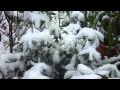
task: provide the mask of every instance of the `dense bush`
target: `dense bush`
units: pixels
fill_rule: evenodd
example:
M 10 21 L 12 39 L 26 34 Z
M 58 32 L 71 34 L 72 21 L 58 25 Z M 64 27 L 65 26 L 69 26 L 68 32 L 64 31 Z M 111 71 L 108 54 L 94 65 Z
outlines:
M 119 64 L 120 57 L 119 54 L 119 31 L 120 27 L 119 23 L 120 13 L 117 11 L 60 11 L 22 11 L 24 12 L 16 11 L 1 11 L 0 14 L 0 79 L 7 79 L 9 78 L 14 79 L 93 79 L 116 78 L 120 78 L 120 73 L 117 67 Z M 103 50 L 107 53 L 111 53 L 109 55 L 107 54 L 103 55 L 101 51 L 99 53 L 98 49 L 102 43 L 107 49 Z M 111 51 L 114 47 L 116 50 L 116 52 L 114 55 L 110 56 L 112 52 Z

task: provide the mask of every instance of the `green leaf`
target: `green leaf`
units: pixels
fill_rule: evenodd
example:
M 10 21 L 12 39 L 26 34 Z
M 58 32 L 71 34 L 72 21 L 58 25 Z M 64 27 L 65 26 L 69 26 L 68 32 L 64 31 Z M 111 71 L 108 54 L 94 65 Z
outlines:
M 107 53 L 111 53 L 111 47 L 113 46 L 113 42 L 112 29 L 112 25 L 111 20 L 109 23 L 107 35 L 109 44 L 109 47 Z
M 88 17 L 91 27 L 93 27 L 94 23 L 95 16 L 94 18 L 94 16 L 90 16 Z
M 85 11 L 85 27 L 87 27 L 87 11 Z

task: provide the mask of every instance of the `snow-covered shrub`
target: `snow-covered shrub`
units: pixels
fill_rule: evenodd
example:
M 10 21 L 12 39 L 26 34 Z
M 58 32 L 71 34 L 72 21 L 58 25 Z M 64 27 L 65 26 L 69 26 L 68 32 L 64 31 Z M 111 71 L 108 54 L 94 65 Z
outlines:
M 50 68 L 44 63 L 40 62 L 42 63 L 38 63 L 34 65 L 34 66 L 24 73 L 24 77 L 23 75 L 22 79 L 51 79 L 43 74 L 50 75 L 51 73 Z
M 0 77 L 1 79 L 5 78 L 22 79 L 74 79 L 93 79 L 116 78 L 120 78 L 120 74 L 118 69 L 117 69 L 116 65 L 112 64 L 107 64 L 111 62 L 115 61 L 119 59 L 119 57 L 112 58 L 109 62 L 106 58 L 106 62 L 102 62 L 100 53 L 95 50 L 99 47 L 100 42 L 104 42 L 104 34 L 107 33 L 102 25 L 101 20 L 103 20 L 110 17 L 109 16 L 105 11 L 86 11 L 88 12 L 80 11 L 22 11 L 24 12 L 18 11 L 1 11 L 0 14 Z M 12 25 L 12 30 L 11 28 L 9 29 Z

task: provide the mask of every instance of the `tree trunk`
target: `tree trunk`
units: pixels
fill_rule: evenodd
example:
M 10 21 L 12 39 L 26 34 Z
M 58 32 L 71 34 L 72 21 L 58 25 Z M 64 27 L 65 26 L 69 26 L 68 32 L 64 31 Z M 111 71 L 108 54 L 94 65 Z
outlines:
M 9 28 L 9 37 L 10 49 L 10 53 L 14 52 L 13 51 L 13 42 L 12 29 L 12 23 L 8 24 L 10 25 Z
M 6 12 L 5 15 L 9 25 L 9 41 L 10 49 L 10 53 L 14 52 L 13 51 L 13 42 L 12 29 L 12 21 L 13 23 L 12 18 L 11 16 L 7 16 Z

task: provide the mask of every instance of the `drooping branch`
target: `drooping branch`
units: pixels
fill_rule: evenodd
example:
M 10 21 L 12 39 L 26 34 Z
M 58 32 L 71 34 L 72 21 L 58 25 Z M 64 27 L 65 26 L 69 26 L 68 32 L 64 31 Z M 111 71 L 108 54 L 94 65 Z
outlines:
M 119 63 L 116 62 L 120 62 L 120 55 L 119 55 L 116 57 L 107 58 L 103 60 L 102 60 L 100 64 L 94 64 L 97 66 L 101 66 L 105 64 L 111 63 L 115 63 L 116 67 Z
M 108 59 L 103 60 L 102 63 L 104 64 L 109 63 L 113 63 L 119 61 L 120 61 L 120 55 L 116 56 L 118 57 L 112 57 Z

